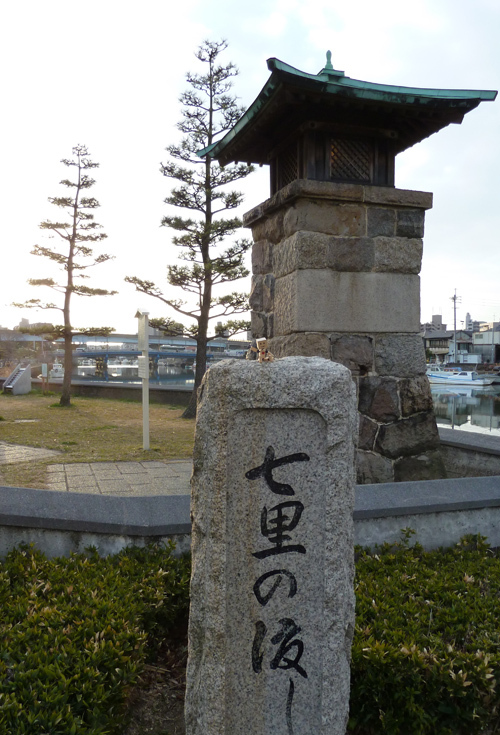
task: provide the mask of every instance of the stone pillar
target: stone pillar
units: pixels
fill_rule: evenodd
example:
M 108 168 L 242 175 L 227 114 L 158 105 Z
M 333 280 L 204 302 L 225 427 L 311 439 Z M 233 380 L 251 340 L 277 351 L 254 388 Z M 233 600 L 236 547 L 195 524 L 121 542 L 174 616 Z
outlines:
M 435 478 L 446 476 L 439 452 L 439 440 L 427 377 L 424 346 L 420 333 L 420 273 L 423 242 L 425 210 L 432 207 L 432 194 L 384 187 L 302 180 L 296 180 L 245 216 L 245 225 L 251 227 L 253 235 L 253 281 L 251 297 L 253 337 L 268 337 L 271 351 L 278 357 L 288 355 L 317 355 L 343 364 L 350 369 L 357 385 L 360 428 L 356 478 L 360 484 Z
M 262 364 L 228 359 L 212 367 L 204 377 L 198 404 L 192 487 L 192 568 L 186 701 L 186 735 L 344 735 L 348 716 L 350 651 L 354 623 L 353 558 L 354 443 L 358 431 L 354 389 L 348 369 L 320 358 L 292 357 Z

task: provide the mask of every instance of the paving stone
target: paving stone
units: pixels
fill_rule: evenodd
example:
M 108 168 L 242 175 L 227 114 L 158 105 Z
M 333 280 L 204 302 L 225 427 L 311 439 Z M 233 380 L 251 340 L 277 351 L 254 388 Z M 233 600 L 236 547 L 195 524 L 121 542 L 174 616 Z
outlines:
M 98 484 L 94 478 L 78 477 L 74 478 L 66 478 L 68 487 L 70 491 L 77 490 L 81 488 L 93 488 L 98 489 Z
M 145 474 L 150 480 L 156 478 L 156 477 L 174 480 L 182 476 L 182 471 L 178 469 L 171 469 L 167 468 L 164 473 L 156 472 L 148 472 Z
M 184 483 L 188 488 L 190 485 L 192 474 L 192 467 L 189 472 L 184 475 L 178 476 L 180 477 L 175 480 L 180 483 Z
M 49 474 L 57 475 L 58 474 L 64 474 L 65 470 L 64 465 L 48 465 L 46 469 Z
M 102 480 L 98 483 L 101 494 L 113 494 L 121 492 L 125 494 L 129 494 L 127 486 L 122 480 Z
M 121 489 L 114 489 L 102 490 L 100 494 L 103 495 L 107 495 L 117 497 L 117 496 L 124 497 L 131 497 L 130 489 L 122 486 Z M 140 496 L 142 495 L 146 497 L 151 493 L 143 492 L 138 492 L 133 495 Z
M 147 475 L 150 477 L 165 477 L 172 476 L 174 473 L 165 466 L 161 468 L 159 467 L 147 468 Z
M 109 469 L 116 469 L 116 463 L 112 462 L 92 462 L 94 463 L 90 463 L 90 468 L 91 467 L 93 471 L 97 471 Z
M 65 472 L 67 476 L 78 477 L 84 476 L 88 476 L 92 477 L 94 476 L 92 470 L 89 465 L 74 464 L 76 465 L 65 465 Z
M 136 496 L 148 497 L 158 495 L 175 495 L 179 494 L 181 495 L 186 494 L 184 490 L 178 493 L 168 492 L 162 492 L 162 488 L 158 488 L 149 484 L 145 485 L 129 485 L 128 490 L 123 492 L 123 495 Z M 114 496 L 117 493 L 113 493 Z
M 186 462 L 186 463 L 185 467 L 179 467 L 175 474 L 175 477 L 185 477 L 190 478 L 193 471 L 193 469 L 191 465 L 191 462 Z
M 149 461 L 141 463 L 143 467 L 149 469 L 147 470 L 154 468 L 163 468 L 166 466 L 165 462 L 157 461 Z
M 163 495 L 167 494 L 171 496 L 176 495 L 186 495 L 186 488 L 181 485 L 169 485 L 168 487 L 164 484 L 157 482 L 153 482 L 148 486 L 150 490 L 149 494 L 159 494 Z
M 126 485 L 132 486 L 139 485 L 149 485 L 151 481 L 151 477 L 143 472 L 144 473 L 126 474 L 122 476 L 122 482 Z
M 120 462 L 115 464 L 116 466 L 122 474 L 134 473 L 143 472 L 143 467 L 140 462 Z
M 68 491 L 68 489 L 66 485 L 66 482 L 50 482 L 49 484 L 49 488 L 47 489 L 58 491 Z
M 100 481 L 103 480 L 121 480 L 123 476 L 118 470 L 105 470 L 101 471 L 94 471 L 94 477 Z
M 94 494 L 99 495 L 103 494 L 97 486 L 93 487 L 92 486 L 88 487 L 73 487 L 68 490 L 72 493 L 87 494 Z
M 169 475 L 175 476 L 181 473 L 187 472 L 191 467 L 191 461 L 183 461 L 183 462 L 168 464 L 165 465 L 165 472 L 171 474 Z
M 169 460 L 169 461 L 68 463 L 52 464 L 47 467 L 48 481 L 47 490 L 63 492 L 133 496 L 164 495 L 181 495 L 190 494 L 190 481 L 192 470 L 192 460 Z M 35 452 L 38 459 L 41 451 L 49 456 L 61 453 L 50 450 L 39 450 L 35 448 L 17 446 L 0 442 L 0 465 L 8 450 L 9 458 L 8 462 L 25 461 L 26 453 Z

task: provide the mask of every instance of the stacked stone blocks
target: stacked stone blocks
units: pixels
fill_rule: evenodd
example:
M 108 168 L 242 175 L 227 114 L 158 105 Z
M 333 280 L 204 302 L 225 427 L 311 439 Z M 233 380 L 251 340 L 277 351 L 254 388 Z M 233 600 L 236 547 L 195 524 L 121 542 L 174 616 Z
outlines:
M 425 210 L 432 206 L 432 194 L 390 188 L 311 181 L 295 181 L 245 216 L 245 224 L 253 229 L 253 279 L 251 297 L 253 336 L 269 338 L 271 351 L 278 357 L 290 355 L 321 356 L 349 366 L 357 386 L 360 427 L 358 458 L 358 482 L 384 482 L 413 479 L 428 479 L 443 476 L 443 466 L 437 450 L 439 441 L 425 369 L 425 355 L 420 333 L 420 271 L 422 258 Z

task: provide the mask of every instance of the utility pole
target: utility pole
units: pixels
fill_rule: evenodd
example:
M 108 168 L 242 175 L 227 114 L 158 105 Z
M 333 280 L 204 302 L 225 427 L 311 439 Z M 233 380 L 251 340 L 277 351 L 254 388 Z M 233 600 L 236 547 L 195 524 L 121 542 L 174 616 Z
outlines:
M 491 335 L 492 346 L 491 353 L 491 362 L 492 366 L 496 362 L 495 357 L 495 312 L 493 315 L 493 319 Z
M 450 297 L 453 302 L 454 316 L 454 339 L 453 356 L 453 360 L 456 364 L 457 360 L 457 355 L 456 332 L 456 313 L 457 301 L 460 302 L 462 297 L 458 297 L 455 289 L 454 296 Z

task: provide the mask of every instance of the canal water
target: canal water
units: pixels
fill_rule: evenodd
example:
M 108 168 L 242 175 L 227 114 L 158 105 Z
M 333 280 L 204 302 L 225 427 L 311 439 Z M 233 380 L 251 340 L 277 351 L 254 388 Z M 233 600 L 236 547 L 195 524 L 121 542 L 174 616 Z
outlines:
M 477 388 L 466 386 L 439 386 L 431 385 L 431 389 L 436 420 L 439 427 L 445 427 L 460 431 L 476 432 L 500 437 L 500 385 L 484 386 Z
M 439 386 L 431 385 L 431 390 L 435 414 L 438 426 L 465 431 L 471 431 L 500 437 L 500 385 L 473 388 L 468 386 Z M 183 367 L 179 365 L 158 365 L 157 375 L 150 377 L 150 386 L 161 385 L 175 389 L 189 389 L 194 387 L 194 373 L 192 367 Z M 118 365 L 109 364 L 106 382 L 140 385 L 142 381 L 139 379 L 137 365 Z M 95 375 L 95 368 L 79 365 L 78 377 L 86 382 L 100 381 L 104 378 Z
M 141 385 L 142 381 L 138 375 L 138 368 L 137 364 L 113 364 L 109 363 L 105 376 L 99 374 L 94 365 L 78 365 L 78 377 L 75 373 L 74 377 L 89 383 L 96 382 L 102 383 L 104 381 L 110 383 L 117 383 L 127 385 Z M 188 368 L 170 365 L 158 365 L 157 373 L 149 377 L 150 386 L 160 385 L 173 388 L 183 388 L 188 389 L 194 387 L 194 372 L 192 367 Z

